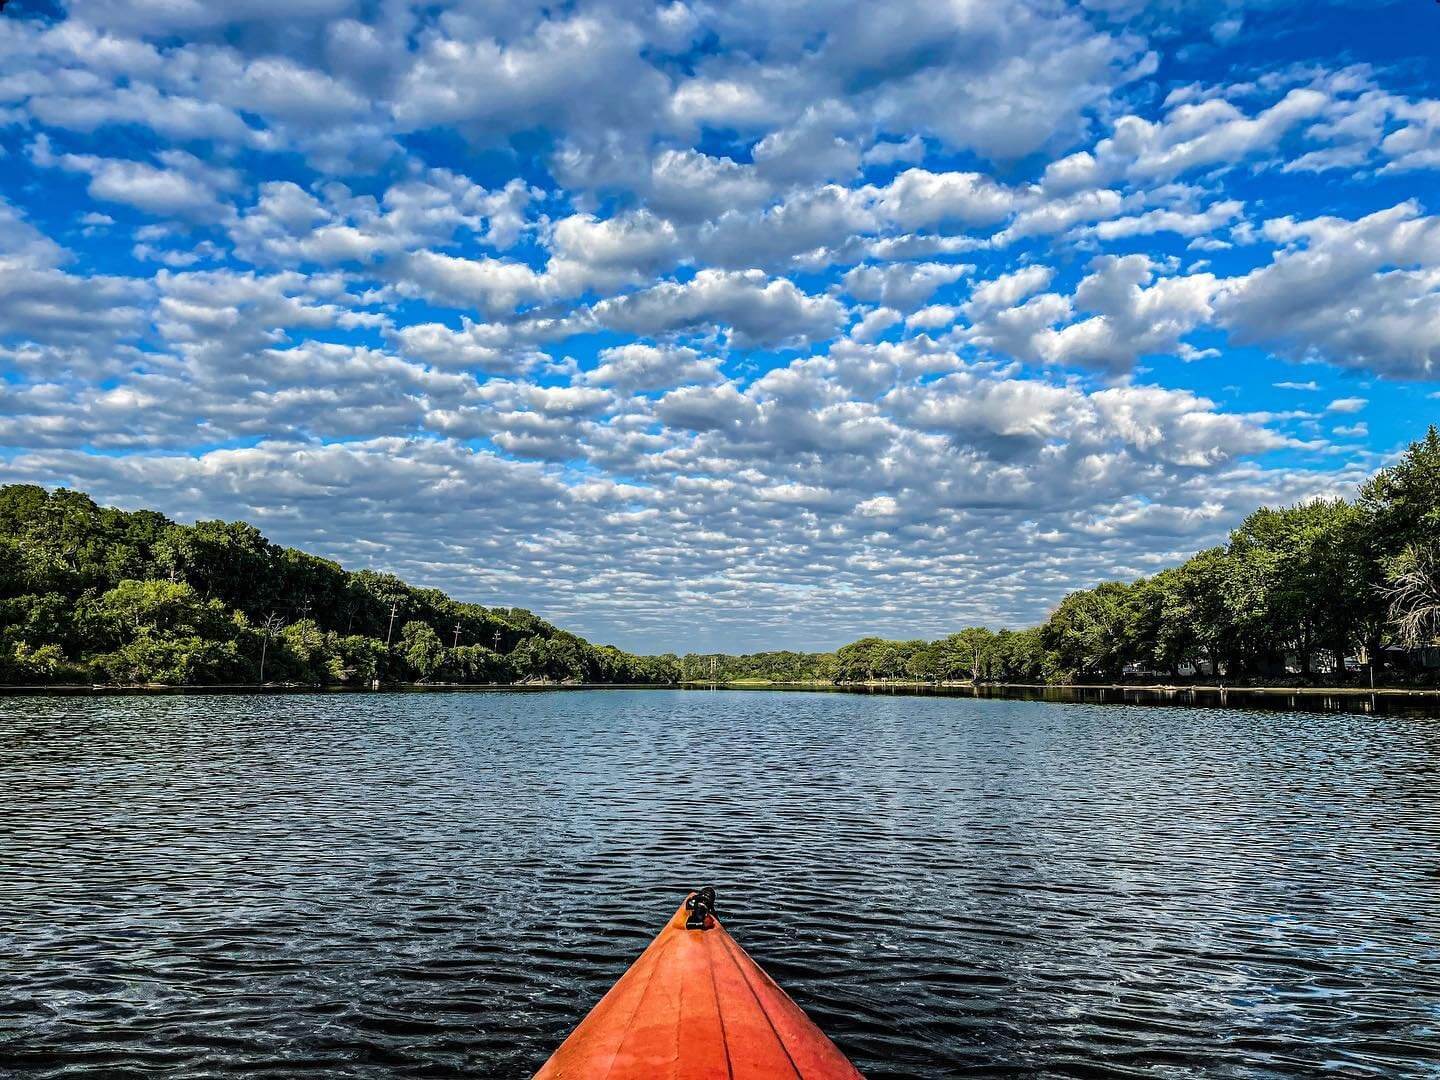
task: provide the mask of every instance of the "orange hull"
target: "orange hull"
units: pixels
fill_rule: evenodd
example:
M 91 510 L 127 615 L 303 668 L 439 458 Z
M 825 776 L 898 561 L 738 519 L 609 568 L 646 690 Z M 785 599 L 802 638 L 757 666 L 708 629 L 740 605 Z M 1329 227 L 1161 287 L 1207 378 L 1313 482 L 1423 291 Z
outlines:
M 539 1071 L 534 1080 L 667 1080 L 863 1080 L 860 1073 L 779 986 L 740 948 L 713 916 L 705 916 L 705 930 L 686 930 L 687 907 L 680 910 Z

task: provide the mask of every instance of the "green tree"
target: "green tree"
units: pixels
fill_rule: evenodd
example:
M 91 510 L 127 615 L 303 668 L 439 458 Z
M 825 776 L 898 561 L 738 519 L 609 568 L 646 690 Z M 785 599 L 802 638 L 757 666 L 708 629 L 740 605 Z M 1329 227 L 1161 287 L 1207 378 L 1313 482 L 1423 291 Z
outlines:
M 991 677 L 1001 682 L 1032 683 L 1043 681 L 1045 677 L 1045 651 L 1039 627 L 1017 632 L 1005 629 L 997 632 L 992 647 L 993 665 Z
M 939 668 L 941 677 L 948 680 L 968 679 L 976 683 L 991 678 L 995 659 L 995 635 L 988 629 L 981 627 L 971 627 L 942 639 L 938 644 L 941 657 Z
M 331 667 L 332 674 L 338 682 L 351 685 L 368 685 L 374 681 L 386 678 L 389 668 L 389 655 L 382 642 L 374 638 L 358 635 L 337 636 L 334 645 L 334 660 Z
M 65 595 L 53 593 L 29 594 L 0 600 L 0 625 L 8 637 L 38 647 L 48 644 L 64 645 L 70 643 L 74 637 L 73 620 L 74 606 Z
M 1049 656 L 1047 666 L 1056 673 L 1078 676 L 1097 676 L 1113 681 L 1119 679 L 1134 654 L 1132 646 L 1134 609 L 1131 603 L 1131 587 L 1119 582 L 1106 582 L 1093 589 L 1074 592 L 1064 598 L 1042 628 L 1042 637 Z
M 162 634 L 144 632 L 113 652 L 97 658 L 97 664 L 115 682 L 128 684 L 157 683 L 172 685 L 193 685 L 236 680 L 247 668 L 234 642 L 209 640 L 194 634 Z
M 526 638 L 536 638 L 539 677 L 663 682 L 673 677 L 674 659 L 640 658 L 566 634 L 530 611 L 460 603 L 435 589 L 416 589 L 393 575 L 364 570 L 351 574 L 334 562 L 273 544 L 249 524 L 212 521 L 182 527 L 151 511 L 128 512 L 99 506 L 82 493 L 29 485 L 0 486 L 0 679 L 92 678 L 80 665 L 94 664 L 93 677 L 132 681 L 225 681 L 254 678 L 353 682 L 435 676 L 436 652 L 430 639 L 385 650 L 392 630 L 415 621 L 444 642 L 457 632 L 467 646 L 487 646 L 467 667 L 488 682 L 510 679 L 510 663 L 489 650 L 512 651 Z M 272 613 L 286 628 L 266 626 Z
M 510 681 L 510 668 L 505 656 L 481 645 L 462 646 L 444 651 L 445 655 L 438 676 L 446 681 L 475 684 L 486 683 L 504 683 Z
M 1432 424 L 1424 438 L 1412 444 L 1395 464 L 1380 470 L 1361 487 L 1357 504 L 1370 537 L 1372 547 L 1382 558 L 1398 556 L 1407 546 L 1431 541 L 1440 531 L 1440 432 Z
M 438 636 L 430 626 L 420 621 L 410 621 L 405 624 L 401 631 L 398 646 L 399 653 L 414 678 L 420 681 L 426 681 L 440 669 L 446 651 Z
M 125 580 L 99 598 L 99 616 L 116 640 L 130 640 L 143 633 L 195 634 L 226 636 L 230 620 L 224 605 L 217 601 L 205 602 L 189 584 L 155 580 L 145 581 Z
M 227 605 L 253 615 L 273 607 L 277 549 L 253 526 L 243 522 L 201 521 L 190 527 L 170 526 L 157 544 L 156 562 L 170 580 L 189 584 L 204 597 L 218 599 Z
M 878 637 L 867 637 L 842 647 L 836 653 L 836 675 L 840 682 L 854 682 L 871 680 L 885 675 L 885 666 L 888 661 L 887 649 L 892 643 Z
M 1428 553 L 1440 535 L 1440 432 L 1432 425 L 1423 439 L 1411 444 L 1396 463 L 1379 471 L 1361 487 L 1358 503 L 1357 546 L 1364 552 L 1368 603 L 1361 613 L 1367 649 L 1375 656 L 1387 630 L 1405 644 L 1425 627 L 1423 578 L 1429 559 Z M 1411 616 L 1421 613 L 1418 622 Z
M 314 684 L 343 681 L 345 668 L 336 635 L 323 630 L 315 620 L 306 618 L 286 625 L 279 633 L 276 650 L 273 654 L 277 676 L 282 672 L 285 680 Z
M 547 678 L 547 659 L 544 639 L 535 634 L 523 639 L 509 655 L 509 661 L 518 681 L 529 681 Z
M 1343 676 L 1343 661 L 1364 618 L 1370 591 L 1364 553 L 1357 541 L 1357 510 L 1343 500 L 1317 500 L 1280 510 L 1262 509 L 1252 514 L 1232 536 L 1228 552 L 1231 579 L 1228 597 L 1239 648 L 1249 665 L 1268 673 L 1280 672 L 1286 652 L 1294 653 L 1303 671 L 1309 674 L 1311 653 L 1320 645 L 1329 648 L 1337 658 L 1337 676 Z
M 1212 674 L 1219 674 L 1221 661 L 1234 653 L 1236 634 L 1227 600 L 1230 577 L 1229 557 L 1225 549 L 1217 547 L 1202 551 L 1163 576 L 1158 585 L 1161 607 L 1156 638 L 1156 657 L 1172 665 L 1209 663 Z
M 0 678 L 9 683 L 41 685 L 52 682 L 67 668 L 65 657 L 59 648 L 53 645 L 32 646 L 22 641 L 11 644 L 8 649 L 0 648 Z

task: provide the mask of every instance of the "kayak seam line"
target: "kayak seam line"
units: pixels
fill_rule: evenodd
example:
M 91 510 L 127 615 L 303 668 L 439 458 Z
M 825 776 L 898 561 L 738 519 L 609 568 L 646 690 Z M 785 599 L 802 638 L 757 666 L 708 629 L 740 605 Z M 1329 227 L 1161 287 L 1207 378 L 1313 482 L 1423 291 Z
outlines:
M 728 938 L 723 942 L 731 960 L 775 1038 L 776 1043 L 780 1048 L 787 1059 L 797 1080 L 805 1079 L 774 1023 L 764 1003 L 760 998 L 748 973 L 736 955 L 740 947 Z
M 614 1070 L 618 1057 L 634 1027 L 635 1021 L 639 1015 L 653 983 L 661 954 L 674 938 L 664 941 L 657 951 L 645 984 L 619 1041 L 604 1074 L 604 1080 L 608 1080 Z
M 734 1080 L 734 1072 L 729 1049 L 728 1039 L 722 1005 L 715 973 L 715 965 L 712 963 L 707 965 L 712 985 L 712 993 L 715 1004 L 716 1015 L 720 1030 L 722 1046 L 724 1053 L 728 1080 Z

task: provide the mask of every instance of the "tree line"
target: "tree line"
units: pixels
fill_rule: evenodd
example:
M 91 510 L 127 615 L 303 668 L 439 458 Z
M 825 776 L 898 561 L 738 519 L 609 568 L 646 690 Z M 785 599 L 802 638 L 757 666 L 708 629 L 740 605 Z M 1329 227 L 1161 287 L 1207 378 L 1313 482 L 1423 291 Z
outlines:
M 705 681 L 713 667 L 723 680 L 826 681 L 853 683 L 882 680 L 1060 683 L 1196 676 L 1232 681 L 1344 681 L 1370 674 L 1387 682 L 1434 682 L 1440 672 L 1440 501 L 1440 436 L 1432 426 L 1425 437 L 1362 485 L 1356 500 L 1323 499 L 1253 512 L 1224 545 L 1200 552 L 1180 565 L 1131 582 L 1111 581 L 1066 595 L 1041 626 L 1017 631 L 973 627 L 934 641 L 863 638 L 830 653 L 764 653 L 738 657 L 686 656 L 682 661 L 691 680 Z
M 264 682 L 355 685 L 385 682 L 503 683 L 533 681 L 669 684 L 679 679 L 675 656 L 639 656 L 585 641 L 520 608 L 490 608 L 456 601 L 439 590 L 416 588 L 390 574 L 345 570 L 335 562 L 271 543 L 256 527 L 240 522 L 204 521 L 185 527 L 151 510 L 128 512 L 99 506 L 83 493 L 25 485 L 0 486 L 0 681 L 11 684 L 106 683 L 218 684 Z
M 1434 680 L 1440 672 L 1440 621 L 1440 435 L 1433 427 L 1394 464 L 1375 473 L 1352 500 L 1329 499 L 1255 511 L 1220 545 L 1145 579 L 1106 582 L 1065 596 L 1041 626 L 1023 630 L 968 628 L 935 641 L 863 638 L 834 651 L 637 656 L 569 634 L 522 608 L 484 608 L 368 570 L 349 572 L 330 560 L 273 544 L 248 523 L 211 521 L 179 526 L 156 512 L 103 509 L 82 493 L 23 485 L 0 486 L 0 682 L 369 684 L 374 681 L 626 683 L 948 681 L 1057 683 L 1191 675 L 1241 681 L 1357 678 L 1361 667 L 1386 682 Z

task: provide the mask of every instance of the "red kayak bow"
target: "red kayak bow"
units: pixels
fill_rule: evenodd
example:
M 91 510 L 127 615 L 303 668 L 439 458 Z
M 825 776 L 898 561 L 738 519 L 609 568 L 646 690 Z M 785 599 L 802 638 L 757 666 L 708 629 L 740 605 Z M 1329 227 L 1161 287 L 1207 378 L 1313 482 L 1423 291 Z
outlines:
M 713 889 L 692 894 L 658 935 L 537 1073 L 535 1080 L 841 1080 L 863 1080 L 860 1073 L 779 986 L 736 943 L 715 918 Z

